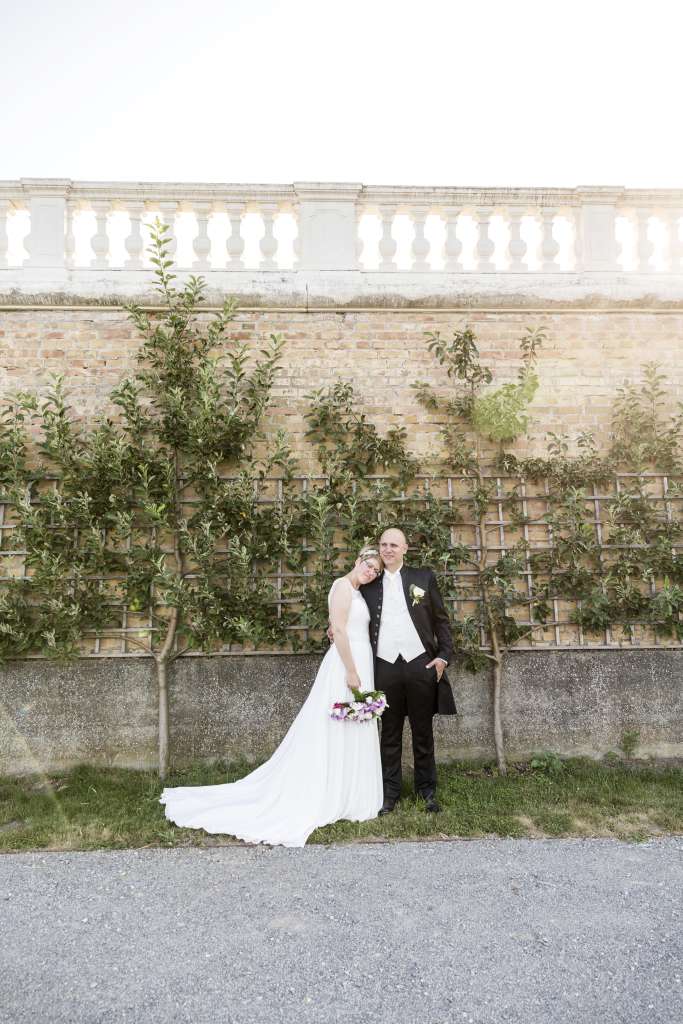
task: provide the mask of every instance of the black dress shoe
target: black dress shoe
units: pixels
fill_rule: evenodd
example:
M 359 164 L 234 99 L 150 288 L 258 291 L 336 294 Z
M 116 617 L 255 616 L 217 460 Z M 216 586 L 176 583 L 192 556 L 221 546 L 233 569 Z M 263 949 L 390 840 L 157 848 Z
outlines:
M 398 801 L 397 799 L 385 798 L 383 804 L 378 813 L 379 817 L 393 812 Z
M 438 813 L 441 811 L 441 807 L 436 799 L 435 794 L 430 792 L 421 794 L 425 802 L 425 810 L 430 813 Z

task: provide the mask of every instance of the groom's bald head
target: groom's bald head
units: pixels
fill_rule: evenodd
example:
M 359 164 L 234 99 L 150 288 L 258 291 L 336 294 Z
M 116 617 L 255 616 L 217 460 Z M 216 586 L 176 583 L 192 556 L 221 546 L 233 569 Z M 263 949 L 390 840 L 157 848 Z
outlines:
M 407 539 L 405 534 L 400 528 L 393 527 L 384 531 L 380 538 L 380 545 L 383 540 L 390 538 L 401 543 L 407 547 Z
M 401 529 L 393 527 L 386 530 L 382 533 L 379 543 L 379 552 L 386 567 L 390 572 L 394 572 L 402 566 L 404 556 L 408 549 L 407 538 Z

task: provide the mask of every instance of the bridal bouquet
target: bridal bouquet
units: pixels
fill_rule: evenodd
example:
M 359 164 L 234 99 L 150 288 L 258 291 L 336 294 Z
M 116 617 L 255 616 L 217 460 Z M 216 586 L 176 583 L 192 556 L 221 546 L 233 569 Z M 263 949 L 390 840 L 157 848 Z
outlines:
M 356 689 L 351 689 L 355 700 L 347 702 L 336 702 L 332 707 L 330 714 L 333 719 L 340 721 L 344 720 L 360 722 L 380 718 L 388 704 L 384 693 L 380 691 L 363 692 Z

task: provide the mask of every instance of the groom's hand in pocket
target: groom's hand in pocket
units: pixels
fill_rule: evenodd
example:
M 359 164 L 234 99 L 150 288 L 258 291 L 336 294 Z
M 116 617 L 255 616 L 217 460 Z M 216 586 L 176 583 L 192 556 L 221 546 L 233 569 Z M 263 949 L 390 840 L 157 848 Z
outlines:
M 426 665 L 426 669 L 427 668 L 435 667 L 437 674 L 437 682 L 440 681 L 442 675 L 448 662 L 441 658 L 435 658 Z

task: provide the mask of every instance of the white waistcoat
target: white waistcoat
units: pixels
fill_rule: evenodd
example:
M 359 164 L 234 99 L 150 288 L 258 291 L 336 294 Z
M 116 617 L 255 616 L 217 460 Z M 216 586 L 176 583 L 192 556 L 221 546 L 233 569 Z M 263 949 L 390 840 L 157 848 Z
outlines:
M 386 662 L 394 663 L 400 654 L 407 662 L 426 652 L 408 610 L 402 582 L 400 570 L 392 574 L 385 569 L 382 582 L 383 588 L 383 599 L 377 650 L 377 656 Z

